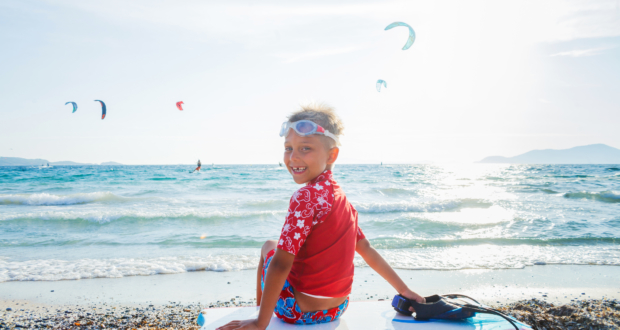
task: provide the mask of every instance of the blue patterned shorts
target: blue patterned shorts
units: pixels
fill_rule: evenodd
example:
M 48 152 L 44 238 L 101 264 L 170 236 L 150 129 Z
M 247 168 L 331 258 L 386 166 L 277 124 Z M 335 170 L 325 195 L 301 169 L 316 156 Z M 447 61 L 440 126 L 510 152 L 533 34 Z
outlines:
M 339 318 L 347 309 L 349 301 L 348 297 L 342 304 L 336 307 L 326 310 L 304 313 L 301 312 L 294 297 L 294 290 L 287 279 L 281 292 L 276 306 L 274 310 L 275 315 L 285 322 L 295 324 L 314 324 L 331 322 Z M 263 265 L 261 280 L 261 290 L 264 290 L 264 281 L 267 269 L 275 253 L 275 250 L 271 250 L 267 255 Z

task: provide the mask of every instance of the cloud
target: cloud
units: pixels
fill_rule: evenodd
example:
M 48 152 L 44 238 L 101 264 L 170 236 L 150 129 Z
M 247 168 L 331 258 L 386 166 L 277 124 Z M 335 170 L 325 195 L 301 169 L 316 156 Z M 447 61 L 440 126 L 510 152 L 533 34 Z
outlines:
M 602 53 L 604 51 L 609 49 L 611 48 L 591 48 L 589 49 L 585 49 L 566 51 L 550 55 L 550 57 L 560 56 L 579 57 L 598 55 Z

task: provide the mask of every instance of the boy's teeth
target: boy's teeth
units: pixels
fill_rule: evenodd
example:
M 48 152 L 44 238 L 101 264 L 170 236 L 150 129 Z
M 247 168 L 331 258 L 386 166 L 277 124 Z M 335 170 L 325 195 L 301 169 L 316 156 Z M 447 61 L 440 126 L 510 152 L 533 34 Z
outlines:
M 307 168 L 305 167 L 292 167 L 293 171 L 300 172 L 305 170 Z

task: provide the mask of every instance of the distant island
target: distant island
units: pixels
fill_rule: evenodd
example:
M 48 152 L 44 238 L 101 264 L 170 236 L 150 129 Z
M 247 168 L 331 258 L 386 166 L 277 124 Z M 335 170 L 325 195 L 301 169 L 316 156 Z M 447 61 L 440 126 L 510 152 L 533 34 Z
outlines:
M 553 149 L 535 150 L 530 151 L 523 154 L 512 157 L 494 156 L 486 157 L 477 163 L 502 163 L 525 164 L 620 164 L 620 150 L 603 144 L 591 144 L 593 145 L 580 146 L 567 149 L 557 150 Z
M 39 166 L 44 164 L 57 165 L 55 166 L 64 165 L 80 166 L 85 165 L 124 165 L 117 162 L 104 162 L 100 164 L 92 163 L 81 163 L 70 161 L 65 161 L 51 162 L 45 159 L 30 159 L 14 157 L 0 157 L 0 166 Z

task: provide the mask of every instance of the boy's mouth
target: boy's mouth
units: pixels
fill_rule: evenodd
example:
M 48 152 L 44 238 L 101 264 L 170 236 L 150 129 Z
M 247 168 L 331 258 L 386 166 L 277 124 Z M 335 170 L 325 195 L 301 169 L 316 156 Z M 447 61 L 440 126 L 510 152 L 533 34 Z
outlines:
M 306 171 L 307 167 L 291 167 L 292 172 L 295 174 L 300 174 Z

